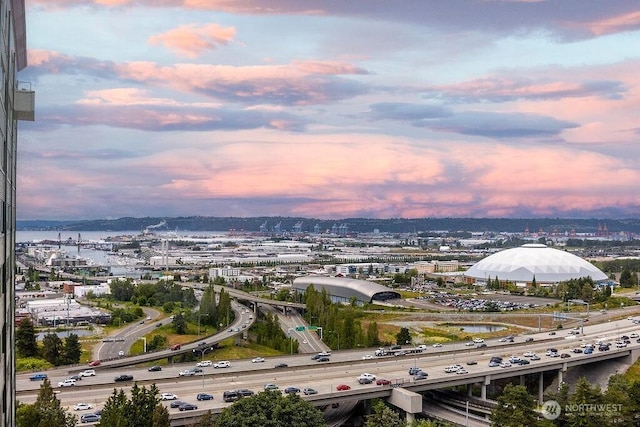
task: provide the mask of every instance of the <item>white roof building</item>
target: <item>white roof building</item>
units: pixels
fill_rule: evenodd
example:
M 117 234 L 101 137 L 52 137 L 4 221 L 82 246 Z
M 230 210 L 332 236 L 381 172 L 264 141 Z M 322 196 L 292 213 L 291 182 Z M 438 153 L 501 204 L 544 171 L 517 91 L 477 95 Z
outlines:
M 596 282 L 604 281 L 608 279 L 607 275 L 587 261 L 571 253 L 548 247 L 542 244 L 526 244 L 520 247 L 504 250 L 491 255 L 476 263 L 463 274 L 468 277 L 481 281 L 493 280 L 497 277 L 500 281 L 531 282 L 535 276 L 536 283 L 542 284 L 556 283 L 573 279 L 589 277 Z

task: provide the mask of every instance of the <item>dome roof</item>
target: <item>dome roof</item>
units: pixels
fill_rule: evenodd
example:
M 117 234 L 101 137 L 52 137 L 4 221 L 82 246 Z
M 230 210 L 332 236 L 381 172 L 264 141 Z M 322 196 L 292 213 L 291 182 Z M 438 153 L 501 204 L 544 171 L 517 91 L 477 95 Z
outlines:
M 495 279 L 519 282 L 531 282 L 534 277 L 538 283 L 553 283 L 575 279 L 589 277 L 597 282 L 608 279 L 606 275 L 595 266 L 579 257 L 568 252 L 550 248 L 542 244 L 526 244 L 520 247 L 505 250 L 489 256 L 475 264 L 465 272 L 465 276 L 480 279 Z

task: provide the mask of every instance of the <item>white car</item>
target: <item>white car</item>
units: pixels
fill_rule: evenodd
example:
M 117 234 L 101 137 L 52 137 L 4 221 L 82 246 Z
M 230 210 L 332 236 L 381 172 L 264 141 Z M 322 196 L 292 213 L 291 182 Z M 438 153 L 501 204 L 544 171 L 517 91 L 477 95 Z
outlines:
M 473 342 L 477 344 L 479 343 L 483 343 L 484 341 L 484 339 L 480 338 L 475 338 L 474 337 Z
M 84 377 L 95 376 L 96 374 L 95 370 L 91 369 L 89 369 L 84 371 L 83 371 L 78 374 L 82 377 Z
M 368 373 L 363 373 L 356 379 L 362 379 L 374 381 L 376 380 L 376 376 L 372 374 Z
M 638 333 L 632 333 L 628 336 L 631 338 L 638 338 L 640 337 Z
M 124 356 L 125 354 L 125 352 L 123 351 L 119 351 L 118 355 L 120 356 Z
M 188 370 L 181 371 L 179 374 L 179 376 L 195 376 L 196 374 L 196 372 L 190 369 L 186 369 Z
M 369 354 L 366 355 L 361 358 L 364 360 L 369 360 L 373 359 L 373 356 Z
M 476 344 L 473 342 L 468 342 L 464 345 L 467 346 L 473 346 Z
M 94 407 L 90 404 L 86 403 L 79 403 L 75 405 L 74 405 L 73 409 L 76 411 L 92 409 Z
M 260 363 L 265 362 L 265 359 L 262 357 L 257 357 L 252 359 L 252 363 Z
M 443 346 L 441 343 L 436 343 L 434 344 L 433 345 L 434 348 L 439 348 Z
M 456 372 L 456 374 L 466 374 L 469 372 L 466 369 L 462 368 L 463 369 L 458 369 Z
M 445 373 L 452 373 L 456 372 L 460 369 L 458 366 L 454 365 L 450 366 L 448 366 L 444 368 Z
M 507 362 L 502 362 L 500 365 L 500 367 L 505 368 L 511 367 L 511 363 Z
M 523 353 L 523 356 L 529 358 L 534 356 L 535 354 L 535 353 L 531 351 L 528 351 Z
M 213 362 L 209 360 L 205 360 L 205 361 L 198 362 L 196 366 L 199 367 L 205 367 L 212 366 L 213 364 Z
M 171 400 L 176 400 L 177 398 L 177 396 L 175 394 L 171 393 L 162 393 L 160 397 L 162 401 Z
M 228 361 L 220 361 L 213 364 L 214 369 L 215 368 L 226 368 L 231 366 L 231 363 Z
M 76 382 L 76 380 L 72 379 L 66 379 L 63 381 L 58 383 L 58 387 L 68 387 L 75 386 Z

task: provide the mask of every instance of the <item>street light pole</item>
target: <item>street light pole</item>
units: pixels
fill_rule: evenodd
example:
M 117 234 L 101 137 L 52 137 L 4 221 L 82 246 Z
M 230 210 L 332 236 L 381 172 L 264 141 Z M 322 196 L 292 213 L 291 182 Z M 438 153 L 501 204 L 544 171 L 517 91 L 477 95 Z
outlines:
M 197 348 L 192 350 L 192 352 L 194 352 L 199 351 L 201 354 L 201 362 L 203 361 L 204 353 L 205 355 L 206 351 L 211 350 L 214 348 L 212 347 L 208 347 L 210 348 L 199 349 Z M 204 378 L 204 369 L 202 369 L 202 386 L 204 390 L 205 381 Z

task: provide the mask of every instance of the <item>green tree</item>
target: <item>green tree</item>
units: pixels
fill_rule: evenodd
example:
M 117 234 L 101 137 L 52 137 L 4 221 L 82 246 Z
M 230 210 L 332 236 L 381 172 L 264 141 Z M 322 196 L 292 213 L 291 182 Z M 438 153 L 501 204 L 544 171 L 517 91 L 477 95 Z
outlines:
M 78 335 L 72 333 L 65 339 L 64 346 L 62 350 L 61 360 L 61 364 L 75 364 L 79 363 L 81 357 L 82 351 L 81 345 L 78 338 Z
M 49 380 L 46 378 L 40 387 L 35 404 L 17 404 L 16 427 L 75 427 L 77 422 L 76 416 L 69 413 L 67 409 L 61 407 L 61 403 L 54 393 Z
M 503 393 L 497 398 L 497 405 L 493 410 L 491 416 L 492 426 L 499 427 L 529 427 L 537 425 L 537 415 L 535 411 L 535 401 L 524 386 L 508 384 L 503 390 Z
M 379 346 L 380 344 L 379 333 L 377 322 L 370 322 L 367 328 L 367 332 L 366 345 L 369 347 L 375 346 Z
M 265 427 L 317 427 L 326 426 L 322 413 L 296 394 L 289 394 L 285 396 L 279 391 L 266 391 L 238 401 L 229 407 L 225 408 L 222 413 L 215 418 L 214 427 L 252 427 L 256 426 Z
M 54 333 L 49 333 L 44 336 L 42 343 L 43 343 L 42 354 L 45 360 L 56 366 L 60 364 L 59 363 L 61 358 L 62 348 L 62 342 L 60 338 Z
M 365 427 L 403 427 L 407 425 L 401 418 L 399 414 L 391 409 L 381 401 L 378 401 L 372 405 L 372 414 L 366 417 Z
M 170 423 L 168 411 L 166 407 L 160 403 L 158 396 L 158 390 L 154 383 L 148 390 L 146 387 L 139 387 L 136 382 L 131 389 L 131 397 L 129 400 L 122 389 L 118 391 L 114 389 L 113 393 L 107 400 L 103 409 L 100 424 L 101 427 L 169 427 Z
M 29 318 L 24 318 L 19 324 L 15 334 L 15 342 L 16 348 L 19 354 L 24 357 L 33 357 L 37 355 L 38 349 L 36 338 L 35 327 Z
M 621 287 L 629 288 L 634 286 L 632 275 L 630 270 L 628 269 L 624 269 L 626 270 L 623 270 L 620 276 L 619 282 Z
M 187 325 L 186 321 L 184 317 L 181 313 L 177 313 L 174 317 L 172 324 L 173 328 L 176 333 L 181 335 L 186 333 L 187 329 Z
M 400 345 L 409 344 L 412 342 L 412 338 L 409 329 L 405 327 L 402 327 L 398 333 L 396 335 L 396 344 Z
M 582 377 L 577 380 L 574 392 L 570 395 L 569 403 L 572 405 L 595 405 L 603 403 L 603 396 L 600 387 L 597 385 L 591 385 L 589 381 L 586 378 Z M 571 426 L 590 427 L 600 426 L 603 425 L 603 421 L 602 414 L 588 411 L 582 411 L 574 413 L 568 413 L 567 416 Z

